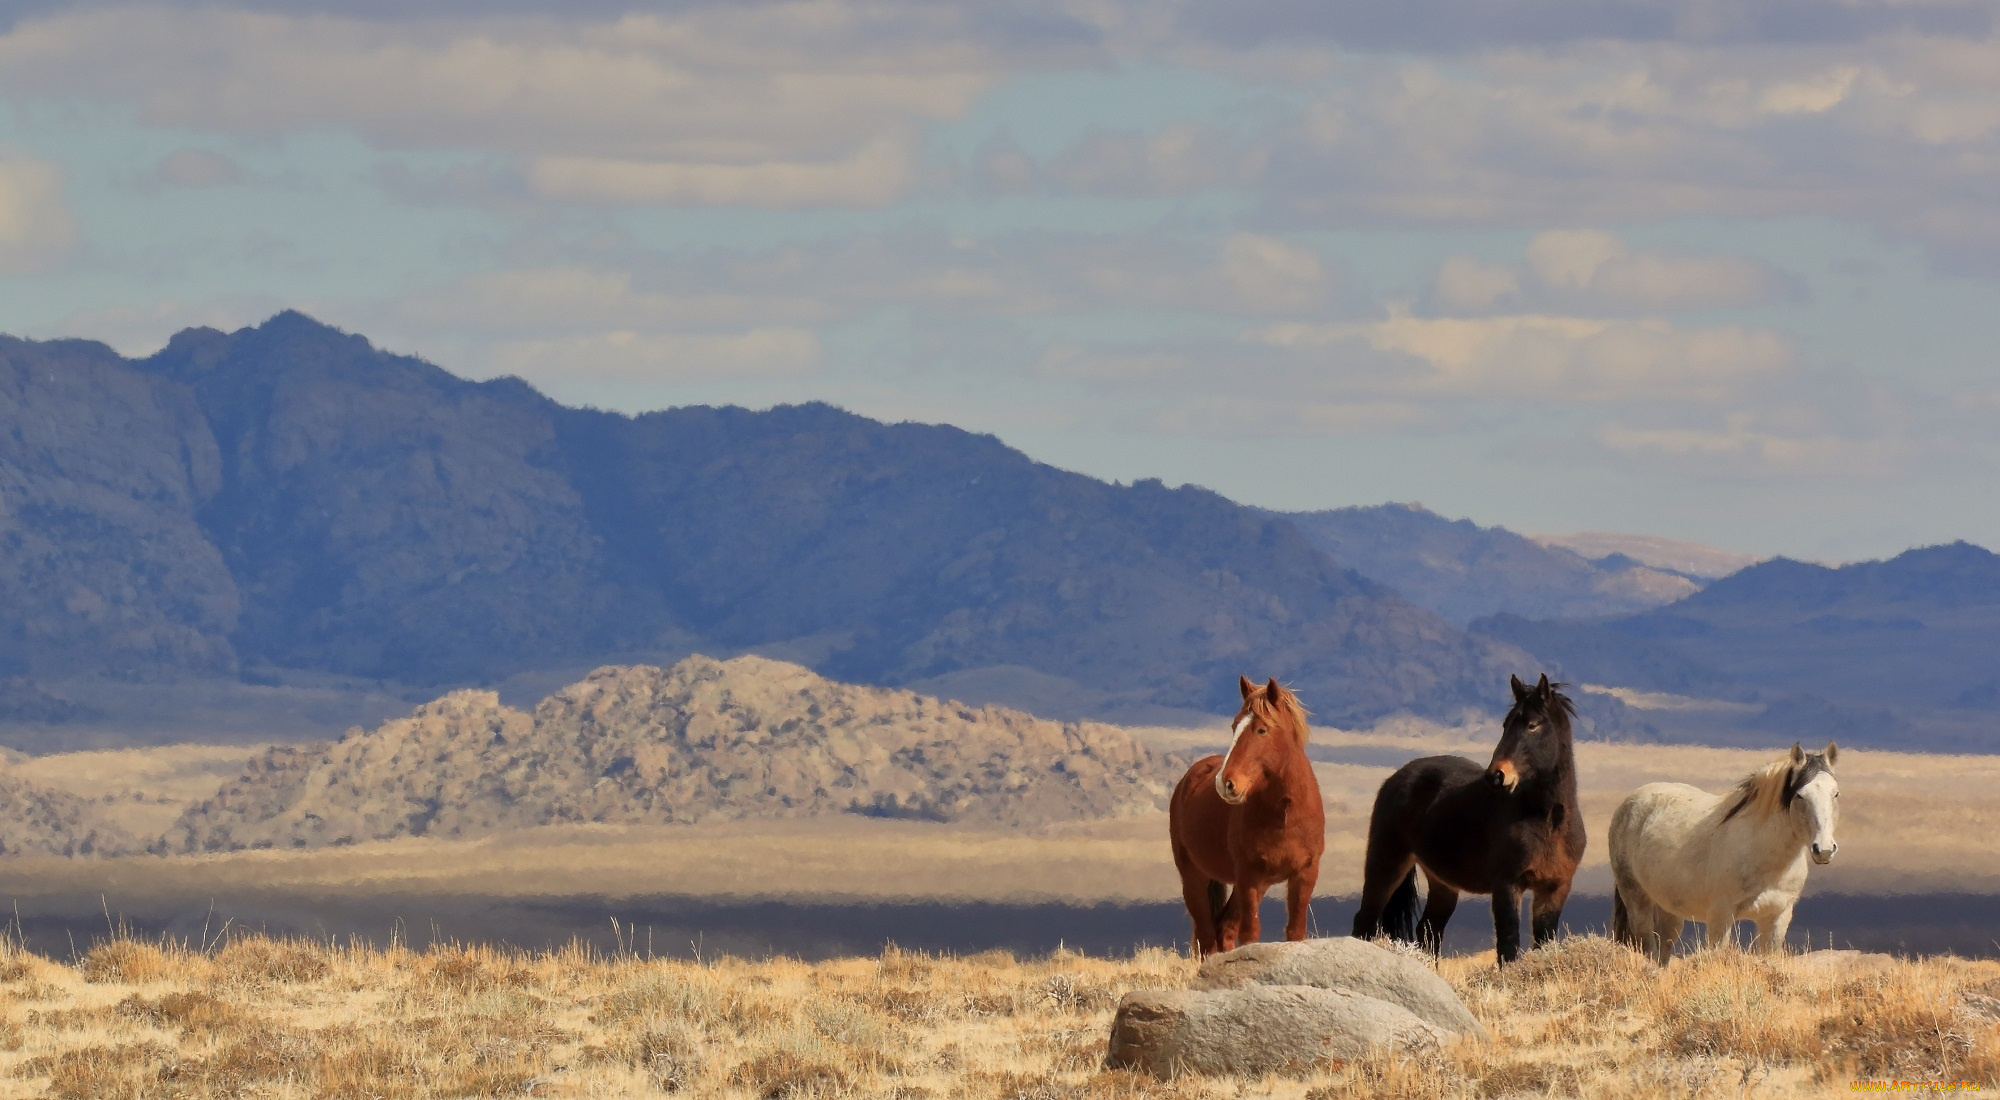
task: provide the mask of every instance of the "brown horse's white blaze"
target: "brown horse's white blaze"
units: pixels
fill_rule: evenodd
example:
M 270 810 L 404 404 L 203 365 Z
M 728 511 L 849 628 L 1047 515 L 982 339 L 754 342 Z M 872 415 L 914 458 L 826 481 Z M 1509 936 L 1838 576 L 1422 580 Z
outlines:
M 1245 731 L 1257 716 L 1245 711 L 1234 724 L 1231 741 L 1216 772 L 1215 783 L 1216 792 L 1223 801 L 1231 805 L 1240 805 L 1250 793 L 1249 780 L 1243 769 L 1232 772 L 1230 764 Z

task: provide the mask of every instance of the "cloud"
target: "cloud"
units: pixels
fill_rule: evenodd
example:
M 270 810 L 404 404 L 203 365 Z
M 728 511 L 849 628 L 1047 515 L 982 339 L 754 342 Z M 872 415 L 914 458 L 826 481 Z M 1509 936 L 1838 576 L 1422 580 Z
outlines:
M 774 205 L 877 205 L 901 193 L 917 125 L 956 117 L 1007 73 L 1059 60 L 1074 62 L 1091 50 L 1087 34 L 1016 30 L 951 5 L 903 7 L 857 2 L 697 5 L 666 14 L 571 20 L 531 14 L 383 21 L 324 14 L 297 15 L 214 7 L 67 10 L 23 20 L 0 38 L 0 88 L 21 96 L 91 99 L 129 105 L 145 124 L 237 135 L 278 135 L 328 128 L 356 133 L 379 148 L 487 152 L 511 157 L 535 189 L 553 198 L 608 202 Z
M 1683 255 L 1632 251 L 1618 236 L 1597 229 L 1549 230 L 1534 237 L 1525 250 L 1524 264 L 1518 268 L 1492 264 L 1470 257 L 1450 257 L 1441 265 L 1432 287 L 1435 304 L 1448 313 L 1480 313 L 1498 310 L 1556 312 L 1594 316 L 1644 314 L 1702 309 L 1755 307 L 1798 298 L 1803 293 L 1798 283 L 1763 262 L 1736 257 Z
M 1406 361 L 1391 386 L 1399 391 L 1457 398 L 1475 397 L 1591 404 L 1654 400 L 1712 402 L 1726 399 L 1752 380 L 1786 370 L 1796 359 L 1788 340 L 1773 331 L 1737 326 L 1682 328 L 1659 320 L 1615 320 L 1539 315 L 1429 319 L 1399 309 L 1380 321 L 1356 324 L 1284 323 L 1250 331 L 1247 340 L 1303 353 L 1340 353 L 1361 347 Z
M 525 175 L 529 186 L 536 194 L 553 199 L 643 205 L 744 205 L 774 207 L 848 206 L 886 207 L 902 195 L 910 182 L 916 158 L 913 139 L 905 135 L 878 137 L 841 158 L 824 161 L 765 161 L 746 164 L 678 163 L 583 157 L 538 157 L 531 162 Z
M 11 155 L 0 149 L 0 274 L 43 271 L 67 257 L 76 246 L 77 224 L 64 195 L 64 173 L 57 164 Z

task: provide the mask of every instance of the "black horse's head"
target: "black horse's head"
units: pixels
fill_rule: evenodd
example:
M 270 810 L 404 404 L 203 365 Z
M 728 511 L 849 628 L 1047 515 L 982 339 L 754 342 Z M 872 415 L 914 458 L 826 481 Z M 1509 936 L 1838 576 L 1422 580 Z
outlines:
M 1510 677 L 1515 703 L 1503 722 L 1503 733 L 1487 770 L 1488 780 L 1495 786 L 1514 792 L 1526 781 L 1556 773 L 1572 753 L 1571 719 L 1575 713 L 1572 701 L 1544 673 L 1537 684 L 1531 687 L 1516 677 Z

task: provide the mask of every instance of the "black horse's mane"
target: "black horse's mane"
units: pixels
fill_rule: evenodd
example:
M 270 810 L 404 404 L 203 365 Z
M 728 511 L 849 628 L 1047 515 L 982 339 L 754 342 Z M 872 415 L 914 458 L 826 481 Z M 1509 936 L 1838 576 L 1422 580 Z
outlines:
M 1525 715 L 1533 709 L 1548 717 L 1562 716 L 1566 722 L 1575 718 L 1577 713 L 1573 700 L 1561 690 L 1566 684 L 1553 681 L 1545 698 L 1540 691 L 1530 691 L 1527 697 L 1516 703 L 1514 710 Z

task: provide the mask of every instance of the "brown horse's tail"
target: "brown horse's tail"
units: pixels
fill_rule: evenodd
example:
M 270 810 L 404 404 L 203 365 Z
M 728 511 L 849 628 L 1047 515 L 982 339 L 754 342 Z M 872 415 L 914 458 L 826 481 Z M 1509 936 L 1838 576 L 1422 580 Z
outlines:
M 1392 939 L 1412 943 L 1416 942 L 1419 899 L 1416 886 L 1417 871 L 1414 865 L 1385 904 L 1380 921 L 1382 930 Z

